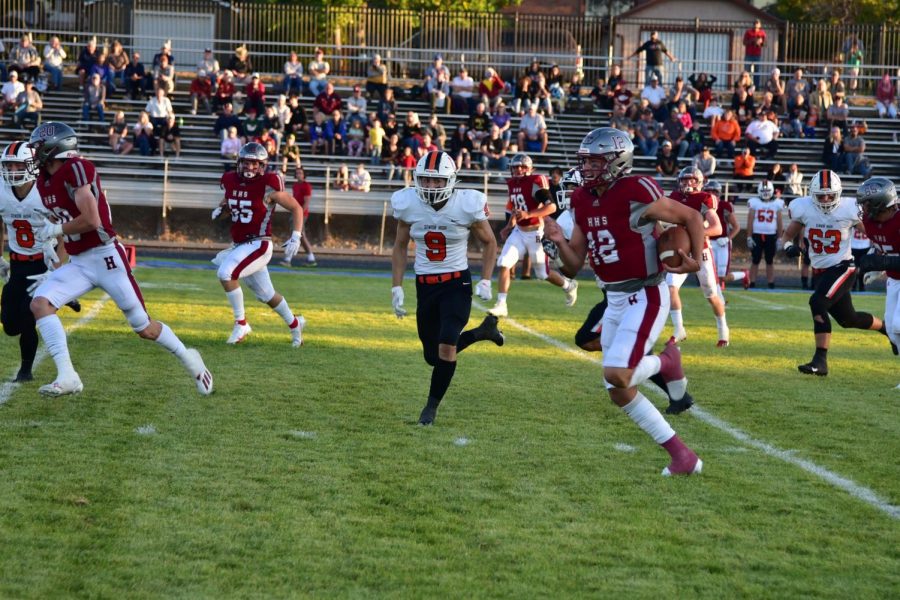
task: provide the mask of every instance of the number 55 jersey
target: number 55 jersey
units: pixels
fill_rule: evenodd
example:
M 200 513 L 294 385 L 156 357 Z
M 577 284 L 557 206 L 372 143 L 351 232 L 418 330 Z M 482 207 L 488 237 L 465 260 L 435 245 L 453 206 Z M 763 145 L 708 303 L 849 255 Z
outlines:
M 852 260 L 851 243 L 852 234 L 851 229 L 861 221 L 858 205 L 853 197 L 842 197 L 839 204 L 830 213 L 823 212 L 811 195 L 795 198 L 789 207 L 790 220 L 799 222 L 805 226 L 804 236 L 809 240 L 809 253 L 811 264 L 814 269 L 824 269 L 837 265 L 842 262 Z

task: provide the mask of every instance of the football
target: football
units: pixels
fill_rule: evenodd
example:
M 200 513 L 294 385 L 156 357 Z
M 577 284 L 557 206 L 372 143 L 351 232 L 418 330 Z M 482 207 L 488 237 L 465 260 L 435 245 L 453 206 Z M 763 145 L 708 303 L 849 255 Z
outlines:
M 663 231 L 660 235 L 657 241 L 657 247 L 659 258 L 664 264 L 670 267 L 676 268 L 680 266 L 682 262 L 682 258 L 678 252 L 679 248 L 690 256 L 691 247 L 690 238 L 685 228 L 679 225 L 675 225 Z

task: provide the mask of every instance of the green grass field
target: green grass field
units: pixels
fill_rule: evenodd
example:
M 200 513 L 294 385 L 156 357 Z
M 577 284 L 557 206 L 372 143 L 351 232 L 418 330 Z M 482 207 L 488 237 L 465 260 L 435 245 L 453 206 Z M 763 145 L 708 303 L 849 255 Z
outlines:
M 216 394 L 201 398 L 179 364 L 156 345 L 137 339 L 111 301 L 70 336 L 70 349 L 85 386 L 83 395 L 53 400 L 38 397 L 37 388 L 56 374 L 49 357 L 36 370 L 37 381 L 6 394 L 0 410 L 0 598 L 442 597 L 888 598 L 900 596 L 900 441 L 898 363 L 882 335 L 836 329 L 827 379 L 802 376 L 795 367 L 812 356 L 812 336 L 806 294 L 733 292 L 728 295 L 732 347 L 717 351 L 713 317 L 696 287 L 683 291 L 689 339 L 682 344 L 685 366 L 699 410 L 669 420 L 706 462 L 700 477 L 667 479 L 658 475 L 669 457 L 607 400 L 596 356 L 564 349 L 600 293 L 585 280 L 575 309 L 565 309 L 561 291 L 539 282 L 513 282 L 504 348 L 479 343 L 462 354 L 453 384 L 431 429 L 414 425 L 427 393 L 430 373 L 421 356 L 413 318 L 398 322 L 391 313 L 389 279 L 358 274 L 275 273 L 274 284 L 308 320 L 304 346 L 296 351 L 280 318 L 245 294 L 254 335 L 239 348 L 224 345 L 231 328 L 230 310 L 212 271 L 141 267 L 138 271 L 150 312 L 202 352 L 215 377 Z M 0 347 L 6 377 L 15 373 L 19 345 L 8 337 Z M 882 314 L 884 296 L 858 296 L 857 307 Z M 829 480 L 830 475 L 846 478 L 853 493 Z M 87 311 L 101 299 L 94 292 L 83 300 Z M 408 304 L 414 305 L 414 285 L 406 282 Z M 64 311 L 67 325 L 80 316 Z

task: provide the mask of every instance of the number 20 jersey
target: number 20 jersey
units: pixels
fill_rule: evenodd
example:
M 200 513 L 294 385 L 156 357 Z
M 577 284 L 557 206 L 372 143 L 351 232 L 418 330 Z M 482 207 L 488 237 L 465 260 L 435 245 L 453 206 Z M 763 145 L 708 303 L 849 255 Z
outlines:
M 822 212 L 811 195 L 795 198 L 789 207 L 790 220 L 802 223 L 805 227 L 805 236 L 809 241 L 809 254 L 812 267 L 816 269 L 825 269 L 852 259 L 851 244 L 851 229 L 860 222 L 859 208 L 855 199 L 848 197 L 841 198 L 839 205 L 829 213 Z
M 8 242 L 11 251 L 19 254 L 32 256 L 42 253 L 42 248 L 35 243 L 34 230 L 44 225 L 45 219 L 38 211 L 44 208 L 35 184 L 24 199 L 20 200 L 16 197 L 12 188 L 4 183 L 0 183 L 0 216 L 6 225 Z
M 268 204 L 265 199 L 271 192 L 284 191 L 284 181 L 280 174 L 275 172 L 267 172 L 252 178 L 245 178 L 236 171 L 230 171 L 222 176 L 220 184 L 223 190 L 227 206 L 226 210 L 230 211 L 232 220 L 231 237 L 236 244 L 263 237 L 271 237 L 271 218 L 276 206 L 274 202 Z
M 415 262 L 414 269 L 416 274 L 437 274 L 464 270 L 468 268 L 467 254 L 469 230 L 477 221 L 487 221 L 486 196 L 477 190 L 457 189 L 441 209 L 437 210 L 421 201 L 415 189 L 411 187 L 394 192 L 391 197 L 394 218 L 410 225 L 410 234 L 415 244 Z
M 576 222 L 586 238 L 590 263 L 597 277 L 605 284 L 613 284 L 633 280 L 637 282 L 651 279 L 663 270 L 657 254 L 655 231 L 655 221 L 644 219 L 644 214 L 649 206 L 665 194 L 653 178 L 642 176 L 627 176 L 616 181 L 599 197 L 584 187 L 577 188 L 570 199 Z

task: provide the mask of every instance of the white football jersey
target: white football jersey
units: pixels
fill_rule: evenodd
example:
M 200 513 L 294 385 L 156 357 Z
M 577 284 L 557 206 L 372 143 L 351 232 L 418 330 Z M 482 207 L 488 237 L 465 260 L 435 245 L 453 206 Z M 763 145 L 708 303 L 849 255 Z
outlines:
M 852 259 L 851 244 L 852 228 L 861 221 L 857 201 L 851 197 L 842 197 L 838 206 L 829 213 L 823 213 L 811 196 L 804 196 L 795 199 L 790 205 L 789 211 L 791 220 L 801 223 L 805 226 L 804 236 L 809 240 L 809 254 L 812 267 L 818 269 L 824 269 Z
M 767 202 L 758 197 L 751 197 L 748 201 L 748 208 L 754 211 L 754 219 L 752 225 L 754 235 L 755 234 L 773 235 L 777 233 L 777 217 L 784 209 L 784 201 L 780 198 L 774 198 Z
M 476 222 L 487 220 L 485 195 L 479 191 L 466 189 L 456 189 L 447 202 L 439 211 L 421 201 L 413 186 L 394 192 L 391 197 L 394 218 L 410 225 L 410 234 L 416 245 L 414 270 L 416 274 L 435 274 L 464 270 L 468 268 L 467 254 L 469 230 Z
M 42 253 L 42 247 L 35 240 L 34 230 L 44 225 L 45 217 L 36 210 L 44 210 L 42 201 L 37 189 L 37 185 L 33 185 L 30 191 L 23 200 L 19 200 L 10 186 L 3 181 L 0 185 L 0 217 L 6 225 L 8 243 L 11 251 L 25 255 L 34 255 Z
M 562 230 L 566 239 L 570 241 L 574 227 L 574 217 L 571 209 L 566 209 L 557 217 L 557 223 Z

